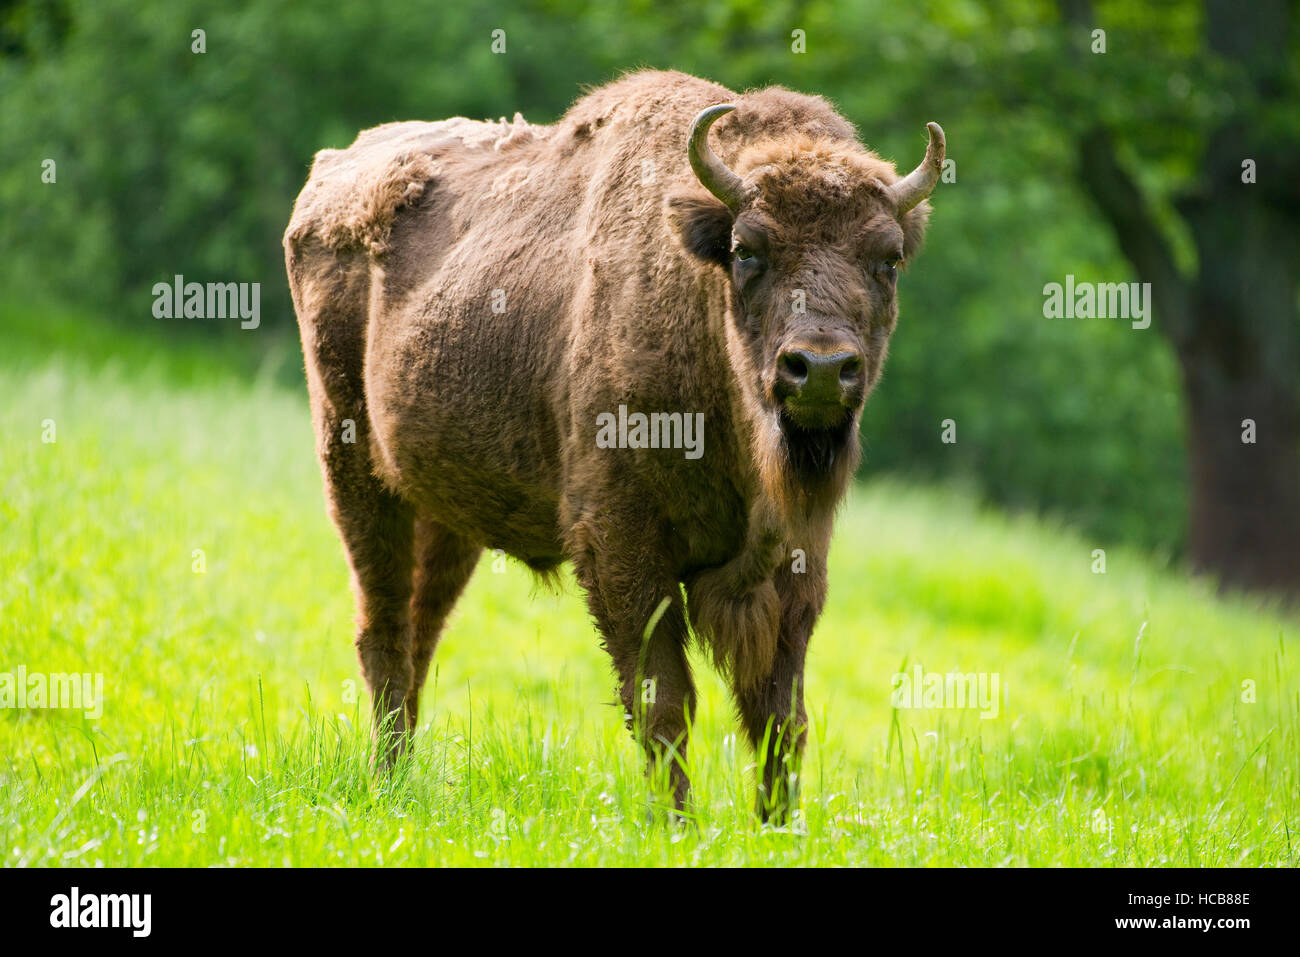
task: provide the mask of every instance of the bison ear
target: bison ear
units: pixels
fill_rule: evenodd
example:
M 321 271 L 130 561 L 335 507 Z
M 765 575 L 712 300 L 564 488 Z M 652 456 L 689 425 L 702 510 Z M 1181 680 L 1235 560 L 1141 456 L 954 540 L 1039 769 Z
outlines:
M 904 235 L 904 260 L 910 262 L 914 256 L 922 247 L 932 206 L 927 202 L 923 201 L 903 216 L 900 222 Z
M 671 196 L 667 204 L 669 217 L 681 243 L 688 252 L 704 261 L 726 267 L 730 264 L 731 238 L 733 215 L 725 205 L 710 195 L 690 193 Z

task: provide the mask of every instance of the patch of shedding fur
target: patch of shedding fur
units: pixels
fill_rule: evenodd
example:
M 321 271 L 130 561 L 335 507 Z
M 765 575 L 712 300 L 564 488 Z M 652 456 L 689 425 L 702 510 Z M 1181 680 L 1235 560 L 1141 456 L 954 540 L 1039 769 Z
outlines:
M 327 248 L 337 251 L 361 247 L 377 258 L 388 252 L 388 241 L 394 221 L 401 209 L 417 206 L 437 181 L 443 166 L 441 160 L 454 150 L 492 150 L 500 153 L 515 150 L 547 135 L 547 128 L 534 126 L 517 113 L 512 121 L 481 122 L 459 117 L 433 123 L 409 122 L 387 124 L 362 132 L 348 149 L 318 151 L 310 178 L 297 205 L 286 237 L 294 242 L 313 232 Z

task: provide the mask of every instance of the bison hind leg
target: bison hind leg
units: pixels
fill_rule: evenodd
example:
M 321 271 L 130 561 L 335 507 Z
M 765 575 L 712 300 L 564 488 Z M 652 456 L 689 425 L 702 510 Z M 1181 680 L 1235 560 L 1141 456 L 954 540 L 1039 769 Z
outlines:
M 410 608 L 413 556 L 413 513 L 408 505 L 380 488 L 371 488 L 368 495 L 352 498 L 340 495 L 336 484 L 334 503 L 335 520 L 344 542 L 352 570 L 357 609 L 356 650 L 372 699 L 372 719 L 378 769 L 390 768 L 405 750 L 412 727 L 408 723 L 407 701 L 413 682 L 413 647 Z
M 409 735 L 407 700 L 414 680 L 411 608 L 415 513 L 413 507 L 384 486 L 373 474 L 365 436 L 366 422 L 352 405 L 339 408 L 317 393 L 312 399 L 329 513 L 343 542 L 351 572 L 356 608 L 355 648 L 372 700 L 371 713 L 377 771 L 391 767 L 405 750 Z M 342 419 L 351 416 L 363 441 L 347 441 Z
M 472 575 L 482 548 L 446 526 L 422 515 L 415 523 L 415 558 L 410 606 L 413 640 L 411 687 L 406 699 L 405 726 L 413 732 L 417 723 L 421 693 L 437 643 L 450 612 Z

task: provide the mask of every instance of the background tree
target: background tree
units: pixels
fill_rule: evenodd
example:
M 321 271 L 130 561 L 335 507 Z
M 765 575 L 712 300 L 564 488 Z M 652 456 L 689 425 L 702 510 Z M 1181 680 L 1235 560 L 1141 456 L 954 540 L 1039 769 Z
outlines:
M 1195 248 L 1191 261 L 1181 265 L 1139 175 L 1121 161 L 1117 133 L 1104 116 L 1077 134 L 1077 174 L 1141 279 L 1152 284 L 1161 320 L 1159 327 L 1176 350 L 1186 394 L 1191 490 L 1189 549 L 1193 562 L 1232 583 L 1279 588 L 1300 596 L 1300 284 L 1300 72 L 1297 67 L 1295 3 L 1269 0 L 1247 4 L 1208 0 L 1200 20 L 1202 46 L 1196 57 L 1221 84 L 1218 95 L 1227 101 L 1207 116 L 1198 142 L 1184 149 L 1194 171 L 1170 198 Z M 1126 131 L 1137 163 L 1158 159 L 1171 143 L 1138 130 Z M 1062 0 L 1064 23 L 1077 32 L 1096 20 L 1086 0 Z
M 1040 25 L 1018 40 L 1014 30 L 982 30 L 979 57 L 945 59 L 942 86 L 978 98 L 985 107 L 1028 111 L 1068 141 L 1074 161 L 1060 169 L 1075 176 L 1141 281 L 1150 283 L 1156 308 L 1153 326 L 1165 336 L 1178 361 L 1185 403 L 1190 504 L 1188 550 L 1192 563 L 1232 584 L 1273 588 L 1300 596 L 1300 108 L 1300 43 L 1294 2 L 1270 0 L 1244 5 L 1227 0 L 1139 5 L 1060 0 L 1055 10 L 1037 4 L 1001 3 L 994 16 L 1002 23 Z

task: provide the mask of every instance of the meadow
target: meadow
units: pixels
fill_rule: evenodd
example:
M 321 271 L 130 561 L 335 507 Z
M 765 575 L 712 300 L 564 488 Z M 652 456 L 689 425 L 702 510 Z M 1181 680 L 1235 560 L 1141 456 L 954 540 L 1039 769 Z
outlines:
M 697 654 L 700 699 L 690 756 L 695 792 L 694 825 L 677 828 L 647 817 L 648 792 L 635 746 L 622 724 L 609 665 L 572 578 L 557 594 L 539 588 L 521 566 L 486 555 L 442 639 L 413 754 L 389 780 L 368 774 L 367 698 L 354 655 L 346 562 L 324 509 L 304 389 L 293 385 L 294 343 L 280 344 L 250 373 L 225 340 L 171 347 L 56 311 L 0 307 L 0 671 L 102 673 L 103 716 L 39 708 L 0 708 L 0 859 L 7 865 L 773 865 L 1294 866 L 1300 756 L 1294 616 L 1254 599 L 1217 597 L 1208 582 L 1189 580 L 1163 557 L 1083 537 L 1064 523 L 988 510 L 959 488 L 930 488 L 873 474 L 869 443 L 863 478 L 837 523 L 828 607 L 813 638 L 808 675 L 810 731 L 800 814 L 789 828 L 762 827 L 752 813 L 753 756 L 740 739 L 725 688 Z M 918 665 L 928 672 L 996 673 L 1002 697 L 995 718 L 972 708 L 894 708 L 891 677 Z

